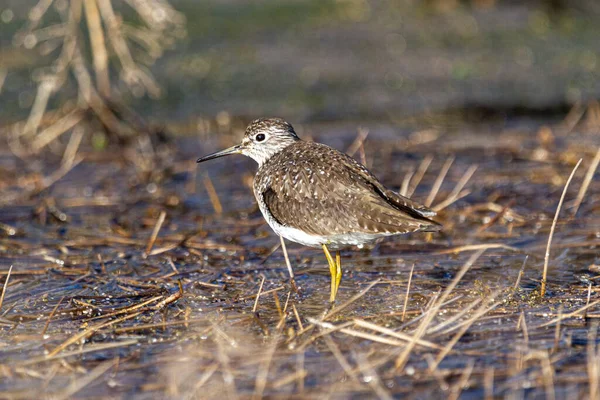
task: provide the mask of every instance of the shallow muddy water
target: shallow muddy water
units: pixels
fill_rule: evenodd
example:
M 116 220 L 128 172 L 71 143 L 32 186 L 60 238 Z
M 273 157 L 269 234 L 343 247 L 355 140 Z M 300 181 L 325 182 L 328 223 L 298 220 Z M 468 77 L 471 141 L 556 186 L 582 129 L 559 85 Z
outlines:
M 3 224 L 0 265 L 3 276 L 13 266 L 2 309 L 2 389 L 9 398 L 27 398 L 42 391 L 66 396 L 213 397 L 226 392 L 232 397 L 255 394 L 342 397 L 412 394 L 419 397 L 456 393 L 469 398 L 493 391 L 497 395 L 548 396 L 550 377 L 556 395 L 588 392 L 589 335 L 595 333 L 597 272 L 599 236 L 598 179 L 592 181 L 576 216 L 572 217 L 574 201 L 600 141 L 597 134 L 582 128 L 566 135 L 556 124 L 550 149 L 540 143 L 535 121 L 515 121 L 511 129 L 475 126 L 440 134 L 428 143 L 393 126 L 374 125 L 364 145 L 367 165 L 389 186 L 399 190 L 406 174 L 417 171 L 427 157 L 433 159 L 412 197 L 425 201 L 449 156 L 454 159 L 433 202 L 434 207 L 448 198 L 469 169 L 477 168 L 462 190 L 463 197 L 438 213 L 445 231 L 432 235 L 418 234 L 386 240 L 373 248 L 343 252 L 344 275 L 337 306 L 328 314 L 329 277 L 323 254 L 318 250 L 287 244 L 300 293 L 292 291 L 283 256 L 276 238 L 257 211 L 249 184 L 256 166 L 239 155 L 197 167 L 194 158 L 236 140 L 235 132 L 218 142 L 179 137 L 159 148 L 161 168 L 144 177 L 133 153 L 87 152 L 82 163 L 40 194 L 26 185 L 31 181 L 40 183 L 58 167 L 48 160 L 22 168 L 23 162 L 6 152 L 0 157 L 4 182 L 0 218 Z M 540 300 L 538 292 L 550 226 L 564 184 L 579 157 L 585 158 L 569 187 L 551 247 L 547 297 Z M 349 125 L 318 124 L 301 126 L 303 133 L 340 149 L 349 147 L 357 135 Z M 420 324 L 469 259 L 473 263 L 419 335 Z M 149 254 L 144 253 L 162 210 L 167 215 Z M 421 337 L 424 342 L 403 355 L 409 345 L 398 334 Z M 208 195 L 209 178 L 223 209 L 218 215 Z M 441 352 L 446 353 L 433 373 L 429 369 Z M 414 265 L 409 295 L 405 303 L 410 271 Z M 564 317 L 573 312 L 557 329 L 556 318 Z M 254 301 L 264 278 L 258 303 Z
M 74 134 L 70 130 L 32 157 L 13 143 L 14 130 L 0 130 L 0 163 L 0 284 L 0 398 L 41 398 L 401 398 L 594 398 L 600 393 L 598 343 L 600 252 L 600 181 L 594 166 L 600 156 L 600 108 L 594 100 L 600 93 L 596 2 L 574 1 L 563 11 L 546 8 L 550 2 L 496 2 L 326 1 L 262 2 L 255 6 L 236 0 L 200 2 L 175 0 L 171 3 L 187 17 L 187 36 L 150 67 L 164 94 L 159 99 L 135 98 L 118 83 L 119 101 L 135 110 L 149 131 L 162 130 L 166 135 L 147 135 L 144 128 L 127 141 L 104 133 L 89 109 L 82 118 L 86 131 L 76 154 L 63 156 Z M 276 114 L 289 120 L 303 139 L 320 141 L 343 151 L 349 150 L 391 188 L 436 208 L 443 232 L 395 237 L 364 249 L 343 251 L 344 276 L 335 307 L 328 305 L 330 274 L 321 250 L 286 244 L 298 291 L 292 287 L 279 242 L 261 216 L 250 188 L 256 165 L 240 155 L 197 165 L 197 157 L 237 143 L 249 119 Z M 11 45 L 33 2 L 6 0 L 0 7 L 0 128 L 27 116 L 34 101 L 36 72 L 46 58 Z M 66 85 L 49 100 L 50 108 L 72 104 L 75 87 Z M 579 159 L 583 159 L 567 188 L 549 251 L 547 245 L 560 197 Z M 546 297 L 539 296 L 544 263 L 548 265 Z

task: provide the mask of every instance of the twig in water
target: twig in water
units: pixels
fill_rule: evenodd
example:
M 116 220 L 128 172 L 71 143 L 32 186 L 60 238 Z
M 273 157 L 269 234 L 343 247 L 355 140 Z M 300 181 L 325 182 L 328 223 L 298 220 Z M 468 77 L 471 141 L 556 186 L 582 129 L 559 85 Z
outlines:
M 566 134 L 570 134 L 580 121 L 586 112 L 586 108 L 582 105 L 580 101 L 577 101 L 572 107 L 567 114 L 563 120 L 560 124 L 561 126 L 561 130 Z
M 544 298 L 546 291 L 547 275 L 551 244 L 554 232 L 557 222 L 558 218 L 565 196 L 570 183 L 575 173 L 582 161 L 580 158 L 576 165 L 573 169 L 566 183 L 559 201 L 555 215 L 552 224 L 549 236 L 545 254 L 543 273 L 542 277 L 540 294 Z
M 32 140 L 31 148 L 32 152 L 37 153 L 49 144 L 78 124 L 85 117 L 85 113 L 77 110 L 70 113 L 42 131 Z

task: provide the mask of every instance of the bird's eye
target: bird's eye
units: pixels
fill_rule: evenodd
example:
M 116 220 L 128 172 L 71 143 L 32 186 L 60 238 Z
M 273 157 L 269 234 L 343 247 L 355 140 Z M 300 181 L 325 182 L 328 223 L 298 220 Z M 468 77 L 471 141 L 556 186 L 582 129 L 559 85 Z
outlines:
M 255 138 L 256 141 L 260 142 L 264 141 L 266 137 L 265 134 L 259 133 L 261 134 L 257 134 Z

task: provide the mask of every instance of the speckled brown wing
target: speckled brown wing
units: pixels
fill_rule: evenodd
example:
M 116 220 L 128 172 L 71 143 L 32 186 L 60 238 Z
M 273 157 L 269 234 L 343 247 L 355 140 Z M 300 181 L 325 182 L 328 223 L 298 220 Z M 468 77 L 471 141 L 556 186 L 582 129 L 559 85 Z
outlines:
M 320 144 L 300 141 L 277 154 L 261 167 L 268 169 L 268 173 L 259 170 L 255 184 L 255 194 L 261 198 L 272 217 L 282 225 L 300 229 L 310 234 L 324 236 L 352 233 L 385 234 L 397 234 L 422 230 L 438 230 L 439 225 L 425 217 L 427 209 L 410 200 L 397 195 L 383 187 L 369 171 L 353 159 L 335 150 Z

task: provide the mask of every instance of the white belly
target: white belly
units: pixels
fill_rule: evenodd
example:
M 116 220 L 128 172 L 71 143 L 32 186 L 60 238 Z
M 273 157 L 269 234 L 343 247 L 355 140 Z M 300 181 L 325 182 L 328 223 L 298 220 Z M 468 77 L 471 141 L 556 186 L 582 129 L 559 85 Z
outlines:
M 259 201 L 259 206 L 266 221 L 276 234 L 281 236 L 291 241 L 310 247 L 321 247 L 324 243 L 333 250 L 350 246 L 356 246 L 361 247 L 365 244 L 392 234 L 370 234 L 357 232 L 324 236 L 310 234 L 295 228 L 281 225 L 277 222 L 263 205 Z

